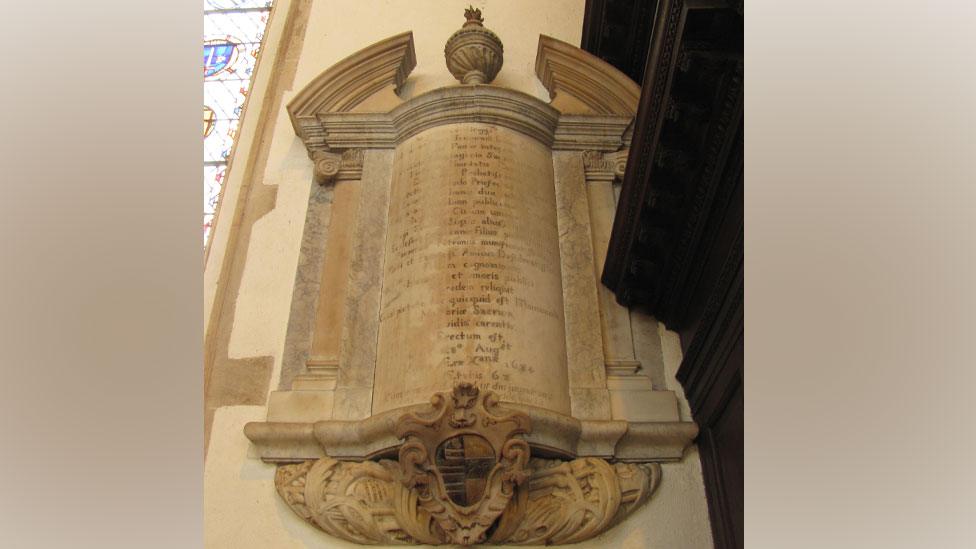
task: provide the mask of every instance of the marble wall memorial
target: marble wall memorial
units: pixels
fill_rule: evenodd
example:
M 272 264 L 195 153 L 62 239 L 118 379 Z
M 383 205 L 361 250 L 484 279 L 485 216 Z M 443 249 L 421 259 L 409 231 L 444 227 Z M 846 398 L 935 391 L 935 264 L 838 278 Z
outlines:
M 637 357 L 630 316 L 598 282 L 614 215 L 614 181 L 623 173 L 640 88 L 609 65 L 569 44 L 541 35 L 534 72 L 550 94 L 550 102 L 491 83 L 503 64 L 502 41 L 484 26 L 480 12 L 472 9 L 445 48 L 446 65 L 460 83 L 403 100 L 398 96 L 416 62 L 411 32 L 388 38 L 326 69 L 291 100 L 287 112 L 310 157 L 308 176 L 317 181 L 310 196 L 279 387 L 269 398 L 267 419 L 244 427 L 256 457 L 278 465 L 277 491 L 294 512 L 331 536 L 368 544 L 454 543 L 541 544 L 573 543 L 603 533 L 652 496 L 662 474 L 658 463 L 679 460 L 697 432 L 694 423 L 680 420 L 675 393 L 656 387 Z

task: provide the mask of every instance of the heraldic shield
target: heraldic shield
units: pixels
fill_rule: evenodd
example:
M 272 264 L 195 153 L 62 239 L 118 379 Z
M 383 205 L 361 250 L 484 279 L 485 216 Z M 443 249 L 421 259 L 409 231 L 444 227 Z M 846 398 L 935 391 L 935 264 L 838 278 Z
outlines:
M 228 40 L 209 40 L 204 43 L 204 77 L 209 78 L 219 73 L 233 64 L 237 56 L 237 44 Z
M 517 488 L 528 476 L 527 467 L 531 449 L 526 441 L 516 436 L 530 433 L 529 417 L 522 413 L 503 410 L 492 392 L 481 393 L 478 388 L 470 384 L 459 384 L 450 394 L 438 393 L 431 398 L 432 409 L 426 413 L 407 413 L 397 421 L 396 435 L 405 440 L 398 453 L 404 486 L 417 494 L 419 507 L 429 513 L 443 533 L 443 537 L 453 543 L 468 545 L 484 541 L 487 532 L 508 505 Z

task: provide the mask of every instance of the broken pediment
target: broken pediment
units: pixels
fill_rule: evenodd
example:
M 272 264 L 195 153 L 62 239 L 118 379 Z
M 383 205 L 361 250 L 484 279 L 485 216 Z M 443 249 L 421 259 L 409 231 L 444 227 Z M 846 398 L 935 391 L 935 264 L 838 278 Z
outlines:
M 581 114 L 632 117 L 636 115 L 640 92 L 640 86 L 613 66 L 582 49 L 548 36 L 540 35 L 535 67 L 536 74 L 550 94 L 553 106 L 566 114 Z
M 326 146 L 319 131 L 318 115 L 330 113 L 344 113 L 362 111 L 365 105 L 382 105 L 383 110 L 389 110 L 389 103 L 397 101 L 395 96 L 416 64 L 412 32 L 406 32 L 386 39 L 354 53 L 323 72 L 309 83 L 288 103 L 287 108 L 296 132 L 311 150 Z M 382 101 L 383 96 L 389 101 Z

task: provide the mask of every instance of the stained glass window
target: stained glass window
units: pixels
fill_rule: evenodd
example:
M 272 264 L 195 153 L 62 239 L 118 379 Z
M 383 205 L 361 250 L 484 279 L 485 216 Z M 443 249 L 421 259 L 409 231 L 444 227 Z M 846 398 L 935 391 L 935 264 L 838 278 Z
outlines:
M 205 244 L 209 234 L 226 171 L 228 158 L 231 153 L 245 99 L 247 95 L 273 1 L 267 0 L 204 0 L 204 35 L 203 54 L 204 76 L 204 197 L 203 230 Z

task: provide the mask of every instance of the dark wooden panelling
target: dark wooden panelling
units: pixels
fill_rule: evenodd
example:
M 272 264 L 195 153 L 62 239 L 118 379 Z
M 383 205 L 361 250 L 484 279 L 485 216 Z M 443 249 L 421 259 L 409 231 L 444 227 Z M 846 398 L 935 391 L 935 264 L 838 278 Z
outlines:
M 613 65 L 639 84 L 642 80 L 657 0 L 586 0 L 581 48 L 591 53 Z
M 602 280 L 624 305 L 645 309 L 680 334 L 684 358 L 677 374 L 701 431 L 698 440 L 715 546 L 722 549 L 743 547 L 743 288 L 743 114 L 742 3 L 717 0 L 659 0 L 643 72 L 645 76 L 628 163 Z M 622 42 L 606 42 L 610 25 L 612 0 L 589 0 L 583 45 L 627 73 L 630 65 L 613 49 L 640 43 L 636 27 L 609 33 Z
M 702 273 L 704 256 L 715 240 L 713 210 L 724 207 L 742 167 L 742 95 L 743 91 L 741 39 L 742 19 L 733 9 L 688 8 L 682 0 L 662 0 L 647 65 L 647 78 L 643 88 L 629 158 L 602 279 L 622 304 L 646 306 L 672 329 L 682 329 L 688 324 L 687 312 Z

